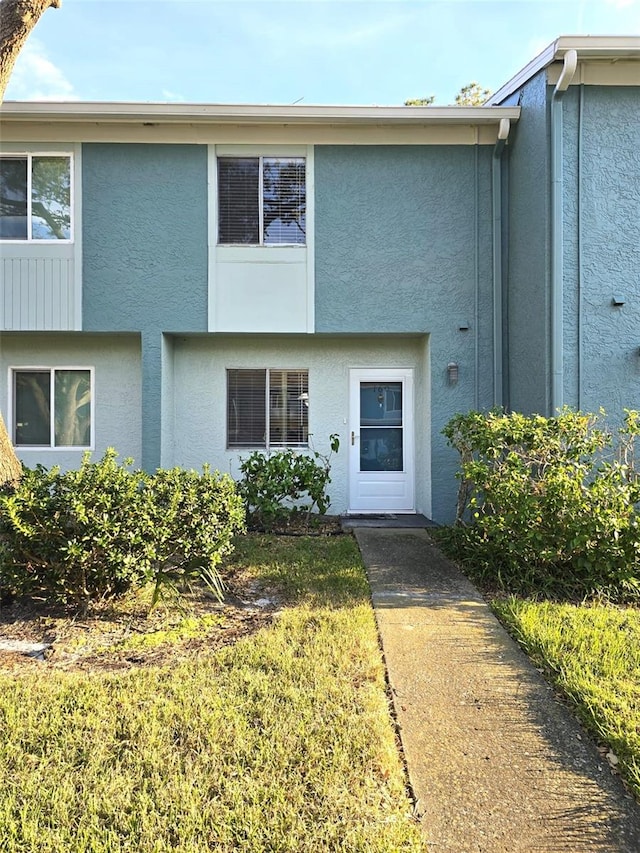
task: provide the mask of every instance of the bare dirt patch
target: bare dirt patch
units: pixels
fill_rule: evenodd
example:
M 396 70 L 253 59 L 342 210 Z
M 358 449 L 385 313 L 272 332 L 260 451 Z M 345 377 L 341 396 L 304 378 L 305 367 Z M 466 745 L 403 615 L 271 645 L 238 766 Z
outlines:
M 270 624 L 282 603 L 277 590 L 261 586 L 238 570 L 228 581 L 224 599 L 220 602 L 207 588 L 199 588 L 183 594 L 179 600 L 173 599 L 160 603 L 150 610 L 151 591 L 117 601 L 98 603 L 85 608 L 53 606 L 38 598 L 13 600 L 0 606 L 0 671 L 17 675 L 40 669 L 78 670 L 85 671 L 118 670 L 177 662 L 200 652 L 215 650 L 234 643 Z M 48 646 L 40 655 L 17 651 L 10 647 L 29 643 Z

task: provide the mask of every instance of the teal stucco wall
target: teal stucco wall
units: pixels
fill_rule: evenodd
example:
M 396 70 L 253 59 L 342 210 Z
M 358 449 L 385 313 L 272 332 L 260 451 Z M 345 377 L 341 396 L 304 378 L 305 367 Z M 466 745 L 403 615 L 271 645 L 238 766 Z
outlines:
M 522 106 L 521 118 L 511 129 L 507 150 L 508 174 L 506 296 L 505 325 L 506 329 L 505 354 L 508 390 L 505 402 L 509 409 L 522 412 L 548 414 L 550 402 L 550 321 L 549 288 L 550 271 L 549 192 L 550 182 L 548 108 L 546 74 L 542 72 L 526 84 L 513 102 Z
M 564 293 L 565 367 L 564 385 L 565 403 L 587 411 L 606 410 L 612 425 L 621 419 L 624 408 L 639 408 L 640 401 L 640 87 L 575 86 L 568 91 L 564 104 Z M 613 297 L 619 297 L 625 304 L 614 306 Z
M 455 510 L 457 456 L 447 445 L 440 431 L 454 413 L 493 405 L 491 205 L 491 146 L 319 146 L 315 153 L 316 246 L 315 283 L 316 332 L 322 333 L 420 333 L 429 335 L 431 382 L 432 494 L 433 518 L 450 521 Z M 459 381 L 455 386 L 447 383 L 447 363 L 459 364 Z M 416 411 L 416 430 L 428 429 L 428 418 Z
M 201 145 L 85 144 L 83 148 L 83 330 L 88 331 L 138 331 L 142 333 L 142 386 L 143 464 L 149 470 L 161 463 L 163 373 L 163 331 L 206 331 L 207 324 L 207 148 Z

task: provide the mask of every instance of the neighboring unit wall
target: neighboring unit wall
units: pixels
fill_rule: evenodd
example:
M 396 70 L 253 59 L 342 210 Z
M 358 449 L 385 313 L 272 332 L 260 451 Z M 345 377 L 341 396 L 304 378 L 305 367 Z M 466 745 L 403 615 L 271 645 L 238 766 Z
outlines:
M 142 452 L 141 433 L 141 366 L 139 337 L 135 335 L 99 335 L 34 333 L 30 334 L 4 333 L 0 340 L 0 405 L 10 433 L 12 429 L 10 414 L 13 404 L 10 400 L 10 369 L 20 367 L 64 367 L 93 368 L 93 415 L 95 439 L 92 456 L 98 459 L 110 445 L 123 457 L 133 457 L 136 463 L 140 464 Z M 47 449 L 27 450 L 16 448 L 18 457 L 29 467 L 40 463 L 48 467 L 58 465 L 65 469 L 79 467 L 84 450 Z
M 0 240 L 0 331 L 66 331 L 82 329 L 82 244 L 81 240 L 82 214 L 80 179 L 82 171 L 80 145 L 69 144 L 21 145 L 23 144 L 1 145 L 0 154 L 32 154 L 44 156 L 70 155 L 71 161 L 70 188 L 71 236 L 69 240 Z
M 312 436 L 312 448 L 324 454 L 329 452 L 329 435 L 339 433 L 341 444 L 339 454 L 332 459 L 331 513 L 344 513 L 347 509 L 348 459 L 349 367 L 409 367 L 415 370 L 416 400 L 416 480 L 418 509 L 430 516 L 430 410 L 428 368 L 428 344 L 424 337 L 379 336 L 375 337 L 290 336 L 210 336 L 189 338 L 175 337 L 173 344 L 174 407 L 175 419 L 173 464 L 199 469 L 205 461 L 227 474 L 238 475 L 240 457 L 247 457 L 252 450 L 227 450 L 226 423 L 226 368 L 260 368 L 305 369 L 309 371 L 309 429 Z
M 565 401 L 572 406 L 596 413 L 603 406 L 613 423 L 620 420 L 624 408 L 639 408 L 640 401 L 640 86 L 572 86 L 565 97 L 564 143 L 565 159 Z
M 522 108 L 521 118 L 510 133 L 508 148 L 508 248 L 506 316 L 505 320 L 508 339 L 506 349 L 508 396 L 504 403 L 512 410 L 548 414 L 550 405 L 550 378 L 549 233 L 549 167 L 548 94 L 546 83 L 546 72 L 542 71 L 525 85 L 515 100 Z
M 492 327 L 491 146 L 318 146 L 315 153 L 316 217 L 316 331 L 326 333 L 429 333 L 431 373 L 423 378 L 431 394 L 431 417 L 433 519 L 449 522 L 455 513 L 457 456 L 447 445 L 440 431 L 455 413 L 491 407 L 493 400 Z M 448 384 L 447 364 L 459 365 L 458 383 Z M 417 430 L 428 430 L 417 409 Z

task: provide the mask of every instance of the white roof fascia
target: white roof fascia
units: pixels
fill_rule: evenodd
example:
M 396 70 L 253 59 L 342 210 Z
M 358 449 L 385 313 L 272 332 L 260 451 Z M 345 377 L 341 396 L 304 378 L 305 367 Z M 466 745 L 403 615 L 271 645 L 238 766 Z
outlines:
M 540 71 L 556 61 L 562 60 L 569 50 L 577 50 L 578 60 L 593 59 L 613 60 L 628 59 L 640 59 L 640 36 L 562 36 L 554 41 L 498 90 L 487 99 L 484 106 L 495 106 L 517 90 Z
M 0 108 L 0 121 L 21 121 L 121 123 L 254 124 L 291 124 L 336 125 L 340 124 L 393 125 L 490 125 L 499 124 L 504 117 L 516 122 L 520 112 L 518 107 L 430 107 L 384 106 L 231 105 L 184 103 L 74 102 L 43 102 L 5 101 Z

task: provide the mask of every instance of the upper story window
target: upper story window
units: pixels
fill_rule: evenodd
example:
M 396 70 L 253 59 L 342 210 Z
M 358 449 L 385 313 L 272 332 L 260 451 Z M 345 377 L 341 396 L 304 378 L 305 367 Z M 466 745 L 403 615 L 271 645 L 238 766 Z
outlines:
M 304 157 L 225 157 L 218 157 L 218 244 L 263 245 L 306 245 L 306 166 Z
M 45 154 L 29 154 L 4 155 L 0 156 L 0 240 L 27 241 L 70 241 L 72 234 L 71 211 L 71 174 L 72 170 L 71 155 Z

